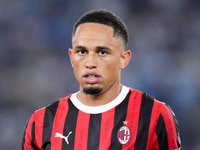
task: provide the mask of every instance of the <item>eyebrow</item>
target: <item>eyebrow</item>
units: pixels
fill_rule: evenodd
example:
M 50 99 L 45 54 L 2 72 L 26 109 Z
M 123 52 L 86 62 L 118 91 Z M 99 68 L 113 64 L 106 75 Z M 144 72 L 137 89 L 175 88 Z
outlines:
M 110 50 L 108 51 L 112 50 L 108 47 L 104 46 L 98 46 L 94 49 L 101 50 Z M 75 46 L 74 50 L 75 49 L 79 49 L 84 50 L 88 49 L 84 46 L 79 45 Z
M 101 50 L 110 50 L 108 51 L 112 50 L 108 47 L 104 46 L 97 46 L 96 49 Z
M 73 49 L 80 49 L 85 50 L 87 48 L 84 46 L 78 45 Z

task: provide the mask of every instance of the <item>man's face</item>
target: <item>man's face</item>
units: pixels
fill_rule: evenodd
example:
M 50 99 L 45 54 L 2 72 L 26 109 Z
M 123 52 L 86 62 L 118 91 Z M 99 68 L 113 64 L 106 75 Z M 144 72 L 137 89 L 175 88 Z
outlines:
M 119 38 L 113 37 L 113 30 L 110 26 L 94 23 L 84 23 L 78 27 L 76 32 L 72 40 L 72 49 L 69 49 L 69 53 L 75 76 L 80 85 L 80 91 L 85 91 L 84 89 L 98 89 L 95 94 L 100 94 L 116 86 L 119 86 L 120 82 L 120 70 L 125 67 L 123 64 L 123 60 L 124 46 L 122 40 Z M 91 94 L 90 92 L 86 94 Z

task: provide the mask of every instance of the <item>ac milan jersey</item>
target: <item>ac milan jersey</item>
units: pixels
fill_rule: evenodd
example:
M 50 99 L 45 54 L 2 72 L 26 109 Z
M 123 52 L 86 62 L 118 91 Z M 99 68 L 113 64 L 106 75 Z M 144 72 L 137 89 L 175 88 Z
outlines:
M 44 108 L 40 109 L 33 114 L 29 120 L 24 133 L 22 148 L 24 150 L 128 150 L 132 149 L 137 150 L 149 150 L 153 149 L 158 150 L 158 149 L 167 150 L 180 150 L 181 148 L 179 130 L 178 124 L 175 116 L 170 107 L 164 103 L 158 101 L 147 94 L 140 91 L 123 86 L 120 94 L 111 102 L 105 105 L 94 107 L 83 105 L 77 98 L 76 93 L 70 95 Z

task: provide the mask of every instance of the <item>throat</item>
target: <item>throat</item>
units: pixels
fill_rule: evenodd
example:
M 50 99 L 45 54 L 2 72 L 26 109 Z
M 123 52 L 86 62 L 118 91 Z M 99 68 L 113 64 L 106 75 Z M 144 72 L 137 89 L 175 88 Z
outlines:
M 121 85 L 120 88 L 114 92 L 115 91 L 107 90 L 103 92 L 103 89 L 99 87 L 92 87 L 84 88 L 78 92 L 77 97 L 81 103 L 85 104 L 83 105 L 92 106 L 99 106 L 104 105 L 112 101 L 120 94 L 121 90 Z

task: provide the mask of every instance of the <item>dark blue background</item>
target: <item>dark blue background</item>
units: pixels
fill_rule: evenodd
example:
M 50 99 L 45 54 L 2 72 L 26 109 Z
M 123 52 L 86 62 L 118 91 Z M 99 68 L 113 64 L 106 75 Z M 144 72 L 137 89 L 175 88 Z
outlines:
M 27 120 L 34 111 L 51 103 L 58 99 L 78 90 L 78 84 L 75 79 L 68 55 L 68 50 L 71 46 L 71 32 L 74 22 L 85 12 L 92 9 L 100 8 L 104 8 L 114 12 L 122 18 L 129 28 L 130 38 L 129 48 L 132 52 L 132 59 L 129 65 L 122 72 L 122 84 L 144 91 L 160 100 L 169 104 L 173 109 L 179 121 L 181 132 L 181 136 L 184 149 L 195 150 L 200 149 L 200 130 L 199 126 L 200 122 L 200 99 L 200 37 L 200 0 L 175 0 L 177 1 L 156 0 L 152 1 L 148 0 L 75 0 L 50 0 L 46 1 L 36 0 L 32 1 L 26 0 L 9 0 L 5 1 L 0 1 L 0 131 L 1 135 L 0 142 L 0 149 L 5 150 L 20 150 L 24 127 Z

